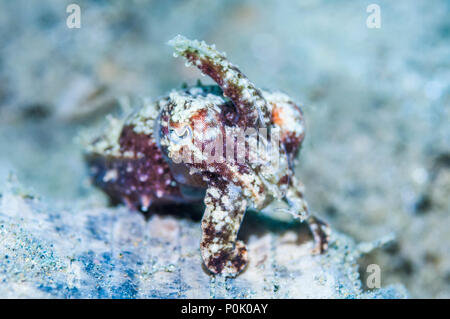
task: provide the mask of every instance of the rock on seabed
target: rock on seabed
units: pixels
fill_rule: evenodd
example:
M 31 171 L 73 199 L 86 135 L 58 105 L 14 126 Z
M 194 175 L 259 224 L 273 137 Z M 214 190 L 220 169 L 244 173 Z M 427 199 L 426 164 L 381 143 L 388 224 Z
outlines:
M 405 298 L 407 292 L 400 286 L 378 289 L 368 292 L 362 290 L 356 262 L 362 251 L 372 249 L 376 244 L 357 245 L 347 236 L 334 232 L 328 254 L 313 257 L 309 252 L 313 244 L 309 241 L 299 245 L 295 232 L 251 234 L 248 240 L 250 263 L 246 271 L 236 278 L 213 277 L 207 274 L 202 266 L 199 250 L 200 226 L 198 222 L 171 216 L 152 215 L 147 222 L 141 214 L 128 211 L 125 207 L 117 208 L 72 206 L 66 209 L 55 209 L 43 201 L 12 191 L 5 191 L 0 199 L 0 296 L 6 298 L 261 298 Z

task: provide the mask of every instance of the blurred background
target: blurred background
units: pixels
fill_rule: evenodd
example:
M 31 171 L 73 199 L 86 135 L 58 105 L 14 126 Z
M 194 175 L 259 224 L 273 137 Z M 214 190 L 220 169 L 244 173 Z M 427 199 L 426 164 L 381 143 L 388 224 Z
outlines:
M 81 147 L 75 142 L 79 132 L 101 123 L 106 114 L 117 111 L 119 103 L 132 103 L 134 96 L 157 98 L 183 83 L 194 84 L 199 77 L 205 84 L 211 81 L 192 68 L 186 68 L 182 59 L 174 59 L 166 42 L 178 34 L 216 44 L 258 87 L 283 90 L 303 105 L 307 127 L 307 133 L 297 174 L 306 186 L 306 197 L 312 209 L 331 223 L 332 227 L 360 241 L 376 239 L 393 232 L 398 238 L 390 246 L 372 253 L 360 260 L 361 269 L 372 263 L 380 264 L 383 284 L 403 283 L 413 297 L 450 297 L 450 2 L 435 0 L 360 1 L 327 0 L 279 1 L 258 0 L 236 1 L 176 0 L 154 1 L 97 1 L 24 0 L 0 2 L 0 191 L 12 172 L 25 185 L 50 202 L 67 203 L 97 196 L 106 203 L 106 199 L 87 182 Z M 366 26 L 367 6 L 373 2 L 381 8 L 381 28 L 371 29 Z M 81 7 L 81 28 L 68 29 L 66 8 L 72 2 Z

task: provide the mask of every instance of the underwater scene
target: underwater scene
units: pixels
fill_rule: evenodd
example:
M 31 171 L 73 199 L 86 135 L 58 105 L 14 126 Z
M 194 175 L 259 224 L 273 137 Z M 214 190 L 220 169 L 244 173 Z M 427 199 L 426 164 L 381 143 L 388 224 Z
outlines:
M 112 1 L 100 0 L 21 0 L 0 2 L 0 298 L 151 299 L 292 299 L 357 299 L 450 298 L 450 2 L 443 0 L 296 1 L 218 0 Z

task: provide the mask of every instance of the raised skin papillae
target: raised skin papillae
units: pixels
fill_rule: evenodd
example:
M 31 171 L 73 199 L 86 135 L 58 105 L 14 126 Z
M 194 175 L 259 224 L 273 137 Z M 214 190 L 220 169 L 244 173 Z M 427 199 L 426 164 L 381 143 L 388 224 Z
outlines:
M 199 85 L 181 90 L 173 90 L 168 96 L 153 103 L 147 103 L 121 124 L 120 132 L 112 129 L 113 136 L 107 134 L 97 139 L 88 149 L 87 158 L 95 184 L 105 191 L 114 201 L 124 202 L 131 208 L 146 211 L 153 205 L 177 202 L 190 202 L 203 200 L 205 207 L 202 224 L 201 255 L 208 270 L 216 274 L 236 275 L 247 266 L 247 251 L 244 244 L 236 238 L 247 207 L 262 209 L 274 200 L 286 202 L 289 206 L 288 211 L 301 220 L 308 221 L 316 243 L 314 252 L 320 253 L 326 249 L 329 231 L 327 225 L 309 214 L 307 205 L 303 198 L 303 187 L 296 179 L 293 172 L 293 164 L 304 137 L 303 115 L 299 107 L 284 93 L 264 91 L 255 87 L 238 68 L 230 63 L 223 54 L 203 42 L 188 40 L 180 35 L 169 42 L 175 49 L 176 54 L 182 56 L 214 80 L 219 86 L 207 86 Z M 246 153 L 243 161 L 238 161 L 236 157 L 226 158 L 226 149 L 230 142 L 226 137 L 244 135 L 249 129 L 273 131 L 279 130 L 280 142 L 278 147 L 278 166 L 267 165 L 268 158 L 253 157 Z M 215 141 L 214 152 L 204 152 Z M 224 155 L 225 160 L 215 160 L 217 154 Z M 257 142 L 270 143 L 259 136 Z M 256 141 L 250 135 L 248 145 Z M 216 150 L 218 144 L 223 147 Z M 182 156 L 189 154 L 189 159 Z

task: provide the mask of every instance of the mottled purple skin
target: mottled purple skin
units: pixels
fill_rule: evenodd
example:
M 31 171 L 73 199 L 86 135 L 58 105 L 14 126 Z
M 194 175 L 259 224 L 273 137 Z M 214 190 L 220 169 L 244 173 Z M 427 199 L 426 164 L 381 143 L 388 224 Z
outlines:
M 125 156 L 105 156 L 101 154 L 90 153 L 86 154 L 85 158 L 90 170 L 90 174 L 93 184 L 103 190 L 109 197 L 114 204 L 121 203 L 125 204 L 131 209 L 146 212 L 152 207 L 177 203 L 200 203 L 204 197 L 204 191 L 208 185 L 198 176 L 193 176 L 188 173 L 183 164 L 176 167 L 167 157 L 157 144 L 152 135 L 139 134 L 135 132 L 131 126 L 124 126 L 119 139 L 120 150 L 122 154 L 129 152 L 136 154 L 142 153 L 142 157 L 129 158 Z M 219 121 L 221 127 L 237 125 L 241 118 L 230 101 L 222 106 L 222 111 Z M 301 146 L 304 136 L 299 137 L 287 133 L 280 141 L 284 144 L 290 158 L 295 158 Z M 228 179 L 232 178 L 225 165 L 219 164 L 211 164 L 224 174 L 229 174 Z M 214 91 L 222 94 L 219 87 L 204 86 L 200 87 L 206 91 Z M 173 176 L 182 174 L 181 178 L 190 180 L 188 185 L 180 183 L 180 177 Z M 107 178 L 107 173 L 117 171 L 117 178 Z M 167 127 L 161 127 L 161 135 L 168 135 Z M 280 182 L 280 184 L 289 182 L 287 174 Z M 245 165 L 239 165 L 242 173 L 248 169 Z M 204 164 L 200 163 L 192 166 L 203 168 Z M 295 106 L 300 113 L 301 109 Z M 162 118 L 166 116 L 163 111 Z M 197 117 L 201 117 L 200 113 Z
M 93 183 L 104 191 L 110 198 L 113 203 L 124 203 L 131 209 L 147 212 L 150 206 L 154 206 L 177 203 L 187 203 L 201 200 L 201 198 L 194 199 L 183 196 L 180 186 L 175 180 L 161 151 L 152 137 L 147 135 L 134 132 L 132 127 L 124 126 L 119 140 L 120 150 L 123 154 L 128 151 L 137 154 L 141 153 L 143 156 L 138 158 L 120 157 L 106 157 L 99 154 L 87 154 L 86 157 Z M 116 178 L 108 178 L 108 172 L 115 172 Z
M 280 99 L 258 89 L 233 65 L 226 60 L 225 56 L 203 43 L 177 38 L 177 51 L 216 82 L 218 86 L 196 86 L 193 94 L 189 89 L 177 91 L 181 94 L 173 99 L 168 97 L 161 99 L 163 107 L 150 134 L 137 133 L 133 126 L 125 125 L 122 129 L 118 142 L 120 151 L 114 157 L 90 152 L 86 157 L 94 184 L 103 190 L 114 203 L 124 202 L 132 209 L 147 212 L 150 207 L 177 203 L 191 203 L 203 200 L 205 210 L 202 220 L 202 237 L 200 247 L 203 260 L 208 270 L 215 274 L 237 275 L 247 266 L 247 250 L 243 242 L 237 240 L 237 234 L 246 210 L 250 205 L 260 210 L 275 199 L 285 201 L 297 211 L 298 217 L 307 220 L 316 243 L 314 253 L 326 251 L 329 231 L 327 225 L 308 213 L 308 207 L 304 200 L 301 184 L 295 181 L 293 170 L 293 162 L 304 138 L 304 124 L 301 109 L 286 96 Z M 262 169 L 250 163 L 247 152 L 245 163 L 228 158 L 225 162 L 209 161 L 175 163 L 174 157 L 185 148 L 189 151 L 201 150 L 209 143 L 208 134 L 192 143 L 175 145 L 170 137 L 170 130 L 194 126 L 198 120 L 205 129 L 213 129 L 226 136 L 226 128 L 234 128 L 242 132 L 249 128 L 279 128 L 281 133 L 279 156 L 286 158 L 287 166 L 280 170 L 269 168 L 273 173 L 270 187 L 263 183 L 259 173 Z M 186 103 L 192 99 L 197 103 L 196 109 L 191 109 Z M 221 99 L 210 99 L 205 103 L 203 99 L 208 93 Z M 288 191 L 280 198 L 280 189 Z M 221 101 L 211 106 L 212 101 Z M 169 151 L 172 146 L 176 151 Z

